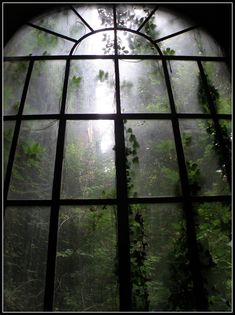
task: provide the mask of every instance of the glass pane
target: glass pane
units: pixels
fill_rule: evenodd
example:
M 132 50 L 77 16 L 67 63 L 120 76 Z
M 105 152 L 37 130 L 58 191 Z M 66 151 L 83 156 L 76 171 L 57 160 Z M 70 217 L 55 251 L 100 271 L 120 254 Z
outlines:
M 222 50 L 212 37 L 203 30 L 201 29 L 197 29 L 195 30 L 189 31 L 180 35 L 167 39 L 159 43 L 161 50 L 166 52 L 167 48 L 173 50 L 175 55 L 180 55 L 211 56 L 215 56 L 219 57 L 223 56 Z
M 69 113 L 114 113 L 116 105 L 115 94 L 115 86 L 114 65 L 112 60 L 83 60 L 81 61 L 72 61 L 71 64 L 69 80 L 68 86 L 66 110 Z
M 98 5 L 96 4 L 95 6 L 91 5 L 87 6 L 88 5 L 73 5 L 76 10 L 89 25 L 95 30 L 103 28 L 112 27 L 113 27 L 113 6 L 102 4 L 103 5 Z
M 116 11 L 117 13 L 117 23 L 118 27 L 124 27 L 129 28 L 135 30 L 139 29 L 138 28 L 143 22 L 154 8 L 154 6 L 141 4 L 141 6 L 137 5 L 125 5 L 121 4 L 123 5 L 117 5 Z
M 20 104 L 24 85 L 28 66 L 28 62 L 24 62 L 20 61 L 22 62 L 5 62 L 4 65 L 4 114 L 7 115 L 17 115 Z
M 183 30 L 189 27 L 193 26 L 193 23 L 184 17 L 179 14 L 179 12 L 173 12 L 167 8 L 158 8 L 156 12 L 155 13 L 145 25 L 141 31 L 142 31 L 147 35 L 148 35 L 153 39 L 159 39 L 161 38 L 172 34 Z
M 55 292 L 54 311 L 111 311 L 118 310 L 118 288 L 117 277 L 115 274 L 117 266 L 116 255 L 117 240 L 116 239 L 116 211 L 115 207 L 107 206 L 83 206 L 79 207 L 65 207 L 61 208 L 59 222 L 56 272 L 55 283 Z
M 62 198 L 111 198 L 115 197 L 115 179 L 114 134 L 114 126 L 112 121 L 98 120 L 100 121 L 68 121 L 66 131 L 65 147 L 63 173 L 62 186 Z
M 128 162 L 127 163 L 127 172 L 129 196 L 139 197 L 150 196 L 173 196 L 181 194 L 180 188 L 179 177 L 175 147 L 175 143 L 173 135 L 172 126 L 170 121 L 162 120 L 132 121 L 128 120 L 125 124 L 126 149 Z
M 156 311 L 192 311 L 194 307 L 194 298 L 192 290 L 192 278 L 188 260 L 186 230 L 182 211 L 179 205 L 173 204 L 143 205 L 130 205 L 130 223 L 131 255 L 131 263 L 133 290 L 133 300 L 134 310 L 141 311 L 147 310 L 151 312 Z
M 21 129 L 19 137 L 13 169 L 9 193 L 9 199 L 51 199 L 53 175 L 54 173 L 54 161 L 55 157 L 58 123 L 57 121 L 23 121 L 21 124 Z
M 198 220 L 197 231 L 197 238 L 202 272 L 204 277 L 209 300 L 209 311 L 231 311 L 232 279 L 232 254 L 231 227 L 231 207 L 225 203 L 204 203 L 195 205 L 195 213 L 197 213 Z
M 60 109 L 62 96 L 64 75 L 65 69 L 65 61 L 52 60 L 54 61 L 37 61 L 35 62 L 28 90 L 24 108 L 24 114 L 42 114 L 59 113 Z
M 62 39 L 62 38 L 55 36 L 43 31 L 34 28 L 29 26 L 23 26 L 15 34 L 5 47 L 4 52 L 4 56 L 13 56 L 46 55 L 59 55 L 68 54 L 72 48 L 74 44 L 74 42 Z
M 218 157 L 221 167 L 219 171 L 224 180 L 227 180 L 227 172 L 226 167 L 224 163 L 225 159 L 228 162 L 230 175 L 231 175 L 232 163 L 232 130 L 231 121 L 229 120 L 219 120 L 220 128 L 221 128 L 221 132 L 224 144 L 224 147 L 221 146 L 218 140 L 218 139 L 213 131 L 213 129 L 210 129 L 210 132 L 213 133 L 214 137 L 214 146 L 218 155 Z
M 114 34 L 112 30 L 111 31 L 101 32 L 97 33 L 87 37 L 78 44 L 75 49 L 73 54 L 76 55 L 81 55 L 85 54 L 88 55 L 113 55 L 114 53 Z
M 204 69 L 206 73 L 212 97 L 215 102 L 217 111 L 220 114 L 230 114 L 231 112 L 231 81 L 230 74 L 227 67 L 225 63 L 217 62 L 203 62 Z
M 4 124 L 4 177 L 6 174 L 6 170 L 9 157 L 9 155 L 11 147 L 12 141 L 15 125 L 15 121 L 5 121 Z
M 66 8 L 62 6 L 62 7 L 42 15 L 32 20 L 31 23 L 42 27 L 63 35 L 76 39 L 78 39 L 87 33 L 89 30 L 76 14 L 70 9 L 66 9 Z
M 168 66 L 172 89 L 177 112 L 188 113 L 199 113 L 208 112 L 208 105 L 203 102 L 204 98 L 202 96 L 204 94 L 200 77 L 199 69 L 197 63 L 188 61 L 168 61 Z
M 19 207 L 17 208 L 7 208 L 5 217 L 4 236 L 4 311 L 43 311 L 43 307 L 45 283 L 46 266 L 48 235 L 48 229 L 50 213 L 48 208 L 32 207 L 25 208 Z
M 156 47 L 143 37 L 139 35 L 134 34 L 130 32 L 124 31 L 119 31 L 117 32 L 118 36 L 117 40 L 118 48 L 118 54 L 123 55 L 153 55 L 151 54 L 157 55 L 159 54 Z
M 188 171 L 189 182 L 192 194 L 195 195 L 199 194 L 202 195 L 212 195 L 229 194 L 229 188 L 224 170 L 224 165 L 223 156 L 219 156 L 217 148 L 218 148 L 218 140 L 215 135 L 215 131 L 211 121 L 207 120 L 201 120 L 198 119 L 194 120 L 180 120 L 180 127 Z
M 122 112 L 130 112 L 137 113 L 135 112 L 157 113 L 168 112 L 170 111 L 169 106 L 168 95 L 165 83 L 165 80 L 162 67 L 160 61 L 144 60 L 119 60 L 120 78 L 120 84 L 121 102 Z
M 231 122 L 230 120 L 219 120 L 220 125 L 222 132 L 222 134 L 224 138 L 224 142 L 227 143 L 229 142 L 230 147 L 230 151 L 231 149 L 232 133 Z

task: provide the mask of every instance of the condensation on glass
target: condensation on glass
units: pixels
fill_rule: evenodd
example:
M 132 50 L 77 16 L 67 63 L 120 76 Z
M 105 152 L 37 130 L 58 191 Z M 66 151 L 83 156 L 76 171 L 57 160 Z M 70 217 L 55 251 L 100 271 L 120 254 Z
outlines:
M 203 29 L 199 28 L 200 29 L 195 29 L 181 34 L 177 36 L 164 40 L 159 43 L 160 47 L 163 51 L 169 48 L 175 52 L 175 55 L 182 55 L 203 56 L 207 56 L 222 57 L 223 53 L 220 47 L 210 35 Z
M 192 194 L 195 195 L 199 194 L 202 195 L 225 195 L 230 193 L 230 191 L 226 176 L 223 173 L 223 166 L 216 152 L 216 146 L 218 146 L 218 140 L 216 136 L 214 126 L 212 120 L 199 120 L 201 119 L 190 120 L 184 119 L 186 120 L 180 120 L 180 127 L 185 156 L 188 172 L 188 176 Z
M 143 32 L 147 35 L 151 35 L 153 39 L 157 40 L 188 28 L 193 26 L 193 21 L 191 21 L 184 16 L 183 16 L 178 12 L 173 12 L 173 11 L 166 7 L 159 7 L 152 17 L 149 20 L 144 26 L 143 28 Z
M 65 61 L 60 61 L 55 60 L 51 61 L 37 61 L 35 62 L 28 89 L 25 103 L 24 108 L 24 114 L 50 114 L 59 113 L 61 104 L 63 85 L 65 65 Z
M 218 114 L 230 114 L 231 112 L 231 75 L 227 66 L 225 63 L 217 62 L 212 62 L 206 61 L 208 62 L 203 62 L 203 64 L 207 78 L 209 83 L 209 87 L 211 91 L 212 96 L 215 102 L 216 110 Z
M 114 34 L 113 30 L 109 30 L 111 31 L 104 31 L 96 33 L 92 35 L 88 36 L 82 41 L 77 44 L 73 52 L 73 54 L 78 55 L 114 55 Z
M 71 67 L 68 86 L 66 108 L 66 112 L 71 113 L 114 113 L 116 108 L 115 95 L 115 88 L 114 65 L 113 60 L 85 60 L 77 61 L 71 61 Z
M 113 10 L 112 6 L 108 6 L 104 4 L 98 4 L 94 5 L 74 5 L 74 7 L 79 14 L 83 17 L 83 19 L 87 21 L 92 28 L 92 29 L 96 30 L 111 27 L 113 27 Z
M 194 210 L 197 217 L 198 224 L 196 229 L 199 252 L 200 263 L 204 278 L 206 279 L 208 288 L 208 298 L 210 305 L 210 311 L 230 311 L 232 303 L 231 298 L 232 282 L 232 251 L 231 228 L 231 205 L 225 202 L 223 203 L 218 202 L 212 203 L 205 203 L 194 204 Z
M 128 5 L 123 4 L 121 5 L 117 5 L 117 23 L 118 27 L 125 28 L 129 28 L 135 30 L 137 30 L 152 11 L 155 8 L 154 5 L 146 5 L 146 4 L 141 6 L 137 5 L 132 5 L 128 4 Z
M 116 207 L 112 206 L 95 206 L 65 207 L 61 207 L 60 212 L 58 231 L 57 262 L 56 266 L 54 311 L 117 311 L 119 307 L 119 298 L 117 278 L 115 273 L 116 259 L 116 246 L 117 242 L 116 233 Z
M 72 48 L 74 44 L 74 42 L 58 37 L 43 31 L 26 25 L 27 26 L 22 26 L 10 40 L 7 45 L 4 51 L 4 56 L 12 56 L 49 55 L 68 54 Z
M 49 208 L 35 207 L 8 207 L 6 211 L 4 231 L 4 271 L 5 275 L 4 280 L 4 303 L 5 311 L 43 311 L 44 294 L 46 267 L 48 237 L 50 210 Z
M 45 13 L 35 18 L 31 21 L 33 24 L 47 29 L 52 31 L 72 38 L 76 40 L 83 36 L 87 33 L 89 32 L 89 30 L 86 25 L 82 22 L 75 12 L 70 9 L 66 8 L 66 6 L 61 6 L 61 7 L 51 12 L 51 14 Z
M 140 197 L 159 196 L 176 196 L 181 194 L 178 165 L 171 121 L 164 120 L 141 120 L 143 121 L 128 120 L 125 125 L 126 133 L 126 142 L 128 163 L 131 181 L 134 187 L 129 191 L 130 197 L 136 196 Z
M 62 198 L 102 198 L 115 197 L 116 193 L 115 188 L 115 167 L 114 144 L 114 125 L 112 121 L 99 120 L 95 121 L 90 120 L 86 121 L 81 121 L 68 121 L 67 123 L 65 145 L 62 186 Z
M 181 204 L 171 204 L 136 204 L 130 205 L 130 222 L 131 262 L 132 273 L 136 272 L 136 267 L 138 259 L 142 259 L 137 254 L 141 254 L 140 242 L 142 241 L 146 249 L 146 256 L 142 263 L 142 269 L 145 271 L 144 278 L 139 277 L 138 281 L 142 281 L 143 287 L 138 286 L 138 282 L 134 282 L 133 289 L 133 300 L 135 304 L 136 310 L 143 310 L 147 301 L 149 304 L 149 311 L 170 311 L 174 308 L 173 301 L 181 290 L 187 290 L 191 295 L 192 300 L 192 282 L 188 281 L 191 277 L 187 255 L 186 235 L 185 223 Z M 178 307 L 178 311 L 185 310 L 184 303 L 188 303 L 188 309 L 190 309 L 190 299 L 186 300 Z M 147 289 L 147 294 L 144 299 L 144 284 Z M 144 236 L 142 229 L 139 227 L 144 225 Z
M 56 147 L 56 143 L 58 128 L 58 122 L 49 120 L 40 120 L 36 121 L 25 121 L 21 123 L 21 128 L 14 162 L 11 177 L 10 187 L 8 197 L 10 199 L 34 199 L 38 200 L 43 199 L 51 199 L 52 195 L 52 187 L 54 172 L 54 166 Z
M 163 70 L 161 62 L 157 61 L 147 60 L 124 60 L 119 61 L 120 77 L 121 101 L 121 108 L 123 113 L 165 113 L 170 112 L 168 95 L 164 77 Z
M 207 104 L 203 104 L 200 97 L 200 93 L 203 93 L 199 70 L 198 66 L 196 62 L 188 61 L 169 61 L 168 67 L 170 75 L 172 89 L 177 112 L 182 113 L 198 113 L 209 112 Z
M 21 100 L 24 84 L 25 79 L 28 66 L 28 62 L 5 62 L 4 67 L 4 114 L 7 115 L 14 115 L 18 113 L 19 108 Z
M 121 55 L 150 55 L 155 54 L 153 55 L 158 55 L 158 51 L 154 45 L 144 38 L 138 35 L 125 31 L 118 31 L 117 33 L 118 49 L 118 53 Z

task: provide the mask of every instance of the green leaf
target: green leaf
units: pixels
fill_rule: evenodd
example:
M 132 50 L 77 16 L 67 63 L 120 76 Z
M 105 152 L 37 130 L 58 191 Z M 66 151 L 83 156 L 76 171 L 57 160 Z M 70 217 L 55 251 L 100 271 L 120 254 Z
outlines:
M 136 149 L 140 147 L 140 146 L 137 140 L 135 140 L 133 144 L 133 149 Z
M 98 80 L 101 82 L 103 82 L 108 79 L 108 74 L 109 76 L 108 72 L 104 72 L 104 71 L 100 69 L 98 74 L 96 78 Z
M 13 106 L 14 110 L 18 111 L 20 106 L 20 102 L 18 100 Z
M 135 142 L 136 140 L 136 139 L 135 135 L 131 134 L 129 138 L 130 143 L 131 142 Z
M 175 55 L 175 50 L 171 49 L 169 47 L 167 48 L 164 50 L 163 49 L 163 54 L 168 55 Z
M 78 88 L 81 82 L 82 78 L 82 77 L 77 76 L 79 77 L 73 76 L 72 81 L 72 83 L 78 86 Z
M 132 161 L 134 164 L 138 164 L 139 162 L 139 158 L 137 156 L 133 158 Z
M 64 251 L 57 252 L 57 257 L 68 257 L 72 255 L 73 254 L 73 250 L 69 249 L 67 249 Z
M 24 153 L 29 157 L 34 158 L 39 155 L 40 155 L 44 152 L 44 148 L 40 145 L 42 144 L 36 143 L 32 143 L 30 144 L 23 144 L 22 147 Z

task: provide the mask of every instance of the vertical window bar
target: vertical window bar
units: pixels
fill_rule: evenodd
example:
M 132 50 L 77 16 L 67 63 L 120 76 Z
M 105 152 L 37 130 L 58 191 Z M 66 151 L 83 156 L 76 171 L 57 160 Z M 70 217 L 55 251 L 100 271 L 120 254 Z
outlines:
M 53 309 L 54 288 L 55 270 L 56 261 L 57 243 L 58 221 L 59 217 L 60 192 L 63 160 L 63 156 L 65 136 L 66 124 L 65 113 L 65 109 L 67 90 L 69 73 L 70 65 L 70 59 L 68 59 L 66 63 L 65 75 L 64 82 L 62 98 L 61 107 L 59 126 L 57 144 L 55 163 L 54 174 L 53 186 L 52 197 L 52 203 L 50 219 L 49 235 L 48 246 L 47 267 L 46 276 L 45 293 L 44 300 L 44 311 L 52 311 Z
M 21 100 L 17 117 L 13 136 L 12 143 L 9 156 L 6 172 L 4 187 L 4 203 L 6 204 L 9 189 L 11 176 L 16 150 L 19 135 L 23 111 L 24 106 L 28 88 L 33 68 L 34 62 L 32 59 L 29 63 L 28 69 L 22 94 Z
M 119 67 L 118 60 L 117 37 L 117 31 L 116 8 L 115 4 L 113 9 L 114 19 L 114 37 L 115 59 L 116 96 L 117 115 L 115 121 L 115 129 L 116 163 L 116 172 L 117 194 L 117 201 L 118 209 L 117 207 L 118 227 L 118 249 L 119 271 L 119 283 L 120 305 L 120 311 L 131 311 L 131 282 L 130 259 L 130 251 L 129 228 L 128 199 L 126 169 L 125 143 L 124 130 L 124 123 L 121 115 L 120 94 L 120 88 Z
M 206 311 L 208 308 L 208 302 L 206 294 L 204 289 L 203 280 L 200 269 L 199 258 L 197 246 L 195 225 L 194 220 L 192 202 L 190 196 L 190 192 L 188 179 L 187 170 L 181 138 L 178 120 L 171 86 L 166 60 L 165 61 L 164 57 L 162 61 L 165 78 L 170 104 L 172 115 L 172 121 L 173 129 L 175 140 L 177 156 L 179 167 L 183 197 L 184 198 L 183 207 L 186 221 L 188 250 L 193 281 L 193 288 L 195 296 L 195 306 L 197 310 L 201 310 Z
M 72 10 L 79 18 L 84 24 L 85 25 L 89 28 L 91 32 L 95 32 L 94 31 L 92 28 L 82 17 L 72 5 L 70 5 L 70 7 Z
M 150 19 L 155 13 L 158 9 L 160 7 L 158 6 L 151 12 L 150 13 L 148 17 L 147 17 L 139 27 L 137 30 L 137 32 L 141 32 L 140 31 L 144 26 Z
M 209 87 L 207 78 L 202 65 L 201 61 L 197 61 L 203 85 L 207 97 L 210 113 L 212 114 L 215 130 L 216 135 L 220 146 L 221 147 L 221 151 L 225 153 L 224 156 L 225 172 L 226 170 L 227 179 L 231 190 L 231 163 L 229 159 L 229 155 L 226 149 L 221 129 L 217 115 L 216 108 L 216 107 L 213 100 L 212 99 Z

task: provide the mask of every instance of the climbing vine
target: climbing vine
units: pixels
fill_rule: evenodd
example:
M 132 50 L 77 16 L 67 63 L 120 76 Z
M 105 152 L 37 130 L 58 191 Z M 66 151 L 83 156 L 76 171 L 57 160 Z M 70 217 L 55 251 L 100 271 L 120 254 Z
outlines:
M 139 310 L 149 310 L 149 300 L 147 283 L 150 279 L 149 280 L 148 273 L 146 263 L 147 255 L 146 251 L 148 246 L 147 238 L 145 228 L 145 223 L 143 215 L 143 205 L 129 205 L 129 217 L 130 239 L 131 243 L 130 247 L 131 267 L 131 274 L 133 294 L 133 308 Z M 138 152 L 139 144 L 137 139 L 133 132 L 132 128 L 126 128 L 125 124 L 126 122 L 124 120 L 124 127 L 126 139 L 126 166 L 127 184 L 128 192 L 129 196 L 137 197 L 137 193 L 134 189 L 133 180 L 135 169 L 138 166 L 139 162 Z

